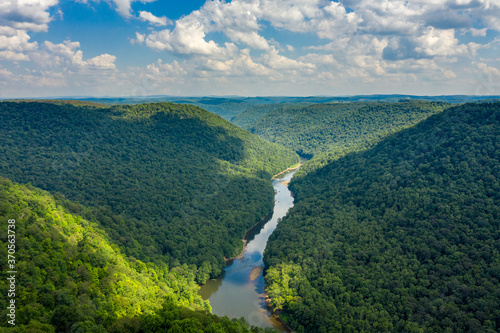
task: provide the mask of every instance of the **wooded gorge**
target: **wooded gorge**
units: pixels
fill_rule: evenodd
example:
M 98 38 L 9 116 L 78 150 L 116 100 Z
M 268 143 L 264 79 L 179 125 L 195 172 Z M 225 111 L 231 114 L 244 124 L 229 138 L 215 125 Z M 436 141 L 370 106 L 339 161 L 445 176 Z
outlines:
M 450 104 L 439 102 L 409 101 L 402 101 L 397 103 L 377 102 L 335 103 L 315 104 L 307 106 L 286 106 L 279 108 L 275 107 L 248 126 L 249 131 L 272 142 L 276 142 L 297 152 L 302 156 L 309 158 L 327 153 L 337 153 L 354 149 L 367 148 L 372 143 L 398 130 L 411 126 L 433 114 L 443 111 Z
M 208 308 L 196 293 L 195 282 L 202 283 L 208 278 L 219 275 L 225 264 L 224 258 L 236 255 L 241 249 L 244 233 L 272 210 L 273 189 L 269 181 L 272 175 L 299 161 L 297 155 L 277 145 L 269 143 L 198 107 L 168 103 L 108 107 L 101 105 L 84 105 L 80 103 L 0 102 L 0 128 L 2 140 L 0 147 L 1 175 L 19 183 L 27 183 L 51 192 L 59 209 L 39 207 L 37 199 L 24 204 L 26 212 L 19 213 L 20 204 L 10 202 L 12 184 L 3 189 L 2 217 L 15 213 L 21 219 L 33 216 L 17 236 L 26 255 L 20 250 L 20 256 L 33 264 L 24 273 L 39 272 L 28 278 L 22 305 L 24 311 L 34 311 L 31 315 L 25 314 L 22 324 L 28 324 L 30 318 L 61 331 L 61 327 L 51 319 L 62 306 L 66 312 L 76 311 L 99 327 L 113 329 L 117 320 L 154 312 L 171 299 L 174 306 L 182 305 L 197 310 Z M 124 253 L 122 273 L 115 273 L 108 265 L 111 254 L 98 253 L 95 259 L 87 253 L 81 239 L 101 244 L 105 240 L 117 255 Z M 60 227 L 50 226 L 54 219 L 61 223 L 80 222 L 95 227 L 71 226 L 78 232 L 61 234 Z M 88 298 L 91 309 L 87 311 L 77 305 L 81 297 Z M 141 281 L 149 276 L 159 277 L 150 287 Z M 58 293 L 68 294 L 68 300 L 59 302 Z M 172 290 L 167 292 L 162 284 L 173 285 Z M 64 253 L 53 252 L 51 244 Z M 71 319 L 68 329 L 78 320 Z M 97 240 L 95 234 L 101 235 L 104 240 Z M 22 189 L 19 200 L 25 200 Z M 108 288 L 118 288 L 109 294 Z M 70 222 L 63 222 L 68 214 Z
M 147 263 L 124 256 L 116 245 L 112 243 L 99 225 L 72 214 L 48 193 L 32 187 L 17 185 L 4 178 L 0 178 L 0 218 L 5 221 L 15 219 L 17 270 L 16 298 L 17 302 L 16 325 L 2 328 L 2 332 L 114 332 L 118 333 L 129 332 L 260 332 L 257 328 L 249 330 L 244 322 L 209 315 L 210 306 L 197 295 L 197 286 L 194 281 L 174 270 L 169 271 L 166 266 Z M 3 278 L 0 285 L 2 316 L 6 317 L 8 285 Z M 6 229 L 2 228 L 0 235 L 2 240 L 1 255 L 7 258 Z M 3 261 L 1 270 L 6 271 Z
M 210 305 L 197 294 L 198 285 L 221 274 L 226 259 L 239 253 L 245 232 L 272 211 L 274 195 L 270 177 L 299 162 L 298 154 L 309 158 L 289 183 L 296 202 L 270 238 L 264 255 L 267 293 L 281 318 L 297 332 L 499 332 L 500 324 L 500 102 L 453 105 L 442 101 L 346 102 L 329 98 L 180 98 L 176 101 L 206 106 L 234 123 L 194 105 L 164 103 L 108 105 L 76 101 L 20 101 L 0 102 L 0 219 L 16 219 L 18 270 L 18 324 L 11 332 L 263 332 L 240 321 L 210 315 Z M 8 282 L 0 281 L 2 316 L 6 315 Z M 7 228 L 1 228 L 1 254 L 7 258 Z M 0 261 L 4 272 L 6 261 Z
M 68 207 L 72 211 L 100 222 L 112 239 L 130 256 L 147 261 L 165 262 L 171 267 L 180 267 L 184 264 L 193 266 L 184 270 L 195 277 L 200 283 L 219 274 L 224 266 L 223 258 L 235 255 L 242 246 L 241 239 L 246 231 L 271 211 L 273 192 L 269 182 L 272 175 L 297 162 L 296 155 L 285 149 L 253 136 L 215 115 L 196 107 L 164 103 L 105 108 L 79 107 L 46 103 L 1 103 L 0 108 L 3 140 L 0 161 L 3 176 L 17 182 L 31 184 L 71 200 Z
M 459 105 L 433 116 L 411 128 L 390 136 L 368 151 L 353 153 L 292 181 L 290 186 L 296 197 L 296 204 L 287 217 L 280 223 L 270 239 L 265 253 L 267 290 L 275 308 L 282 310 L 281 316 L 298 332 L 327 332 L 332 330 L 346 332 L 467 332 L 497 332 L 500 328 L 500 165 L 499 161 L 500 103 Z

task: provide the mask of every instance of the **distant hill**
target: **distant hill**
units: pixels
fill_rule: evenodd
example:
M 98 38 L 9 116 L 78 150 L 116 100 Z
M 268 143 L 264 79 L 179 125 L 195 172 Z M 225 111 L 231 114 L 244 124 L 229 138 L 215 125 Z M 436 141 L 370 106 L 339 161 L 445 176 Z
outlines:
M 289 150 L 261 139 L 198 107 L 168 103 L 128 105 L 111 107 L 81 106 L 36 102 L 2 102 L 0 108 L 0 175 L 21 183 L 29 183 L 71 201 L 67 209 L 99 223 L 125 254 L 146 262 L 167 263 L 170 268 L 177 267 L 200 282 L 220 274 L 225 258 L 233 256 L 242 248 L 242 238 L 247 230 L 272 211 L 273 190 L 270 181 L 272 175 L 298 162 L 298 156 Z
M 266 104 L 254 106 L 249 108 L 244 111 L 239 113 L 231 118 L 231 122 L 240 127 L 244 129 L 250 129 L 255 122 L 261 118 L 272 112 L 277 110 L 281 110 L 289 108 L 296 108 L 301 105 L 292 103 L 288 104 L 284 103 L 279 104 Z
M 278 143 L 297 152 L 301 156 L 309 158 L 323 154 L 339 154 L 343 152 L 365 148 L 391 133 L 414 124 L 426 118 L 430 115 L 440 112 L 450 105 L 440 102 L 405 101 L 396 103 L 378 102 L 335 103 L 315 104 L 307 106 L 274 108 L 249 126 L 249 131 L 269 141 Z
M 279 225 L 269 240 L 265 254 L 267 291 L 275 308 L 282 311 L 281 316 L 295 331 L 319 332 L 328 331 L 382 332 L 499 332 L 500 326 L 500 102 L 457 106 L 432 116 L 415 126 L 391 135 L 369 150 L 349 154 L 293 181 L 290 185 L 296 199 L 295 205 Z
M 77 97 L 73 99 L 91 101 L 108 105 L 121 104 L 139 104 L 157 102 L 170 102 L 195 105 L 221 116 L 225 119 L 232 121 L 240 127 L 247 128 L 239 124 L 240 120 L 236 117 L 241 113 L 246 111 L 246 118 L 251 117 L 254 121 L 259 119 L 248 110 L 259 105 L 284 104 L 294 104 L 297 106 L 324 103 L 378 102 L 397 102 L 401 100 L 439 101 L 454 104 L 485 100 L 500 100 L 500 96 L 462 95 L 423 96 L 394 94 L 391 95 L 365 95 L 343 96 L 306 96 L 302 97 L 292 96 L 264 96 L 252 97 L 230 96 L 202 96 L 198 97 L 166 96 L 159 95 L 151 96 L 123 97 L 108 97 L 104 98 L 84 97 Z M 261 113 L 262 109 L 258 109 L 257 112 Z
M 218 115 L 228 120 L 243 111 L 255 105 L 255 101 L 247 101 L 241 97 L 187 97 L 165 96 L 148 96 L 146 97 L 102 98 L 88 98 L 84 100 L 105 104 L 109 106 L 120 104 L 121 105 L 125 105 L 151 103 L 170 102 L 178 104 L 188 104 L 200 107 Z

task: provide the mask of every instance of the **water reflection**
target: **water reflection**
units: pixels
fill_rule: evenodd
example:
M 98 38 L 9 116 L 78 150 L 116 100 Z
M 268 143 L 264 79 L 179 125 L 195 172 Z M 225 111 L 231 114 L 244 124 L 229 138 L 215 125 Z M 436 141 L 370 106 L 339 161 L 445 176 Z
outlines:
M 213 313 L 222 316 L 226 315 L 231 318 L 237 318 L 244 317 L 250 325 L 262 327 L 272 327 L 286 333 L 285 327 L 273 317 L 266 307 L 265 296 L 265 283 L 262 272 L 264 266 L 263 261 L 263 253 L 269 237 L 278 224 L 278 219 L 282 218 L 293 205 L 293 198 L 286 185 L 296 171 L 292 171 L 278 179 L 273 180 L 273 185 L 276 192 L 275 203 L 272 216 L 261 229 L 247 235 L 248 242 L 243 257 L 235 260 L 224 269 L 224 273 L 217 279 L 208 281 L 201 289 L 199 293 L 203 299 L 209 299 Z

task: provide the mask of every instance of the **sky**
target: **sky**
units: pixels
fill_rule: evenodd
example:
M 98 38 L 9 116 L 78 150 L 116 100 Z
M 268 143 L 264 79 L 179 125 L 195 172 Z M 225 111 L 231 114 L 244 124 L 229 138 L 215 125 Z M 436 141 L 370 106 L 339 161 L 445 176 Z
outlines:
M 333 96 L 375 94 L 448 95 L 500 95 L 500 0 L 237 0 L 230 1 L 110 0 L 0 0 L 0 97 L 129 96 L 172 95 L 185 96 L 228 95 L 251 96 L 300 96 L 323 95 Z

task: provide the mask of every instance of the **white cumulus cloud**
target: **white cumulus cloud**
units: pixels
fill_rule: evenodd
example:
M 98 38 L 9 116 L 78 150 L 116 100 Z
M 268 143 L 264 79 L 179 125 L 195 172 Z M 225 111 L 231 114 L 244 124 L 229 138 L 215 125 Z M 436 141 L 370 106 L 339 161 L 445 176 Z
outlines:
M 429 56 L 452 56 L 467 53 L 468 50 L 466 45 L 460 44 L 457 38 L 455 38 L 455 33 L 454 29 L 443 30 L 439 30 L 429 26 L 422 35 L 417 38 L 418 45 L 415 50 Z
M 145 11 L 140 11 L 139 13 L 139 17 L 142 21 L 146 21 L 158 26 L 165 26 L 168 24 L 172 24 L 172 21 L 167 18 L 166 16 L 158 17 L 149 12 Z
M 49 41 L 44 42 L 45 47 L 49 52 L 44 54 L 40 54 L 40 59 L 42 59 L 42 65 L 53 67 L 62 67 L 66 66 L 75 70 L 82 69 L 116 69 L 114 62 L 116 60 L 116 56 L 107 54 L 100 55 L 87 60 L 83 60 L 83 51 L 78 49 L 80 48 L 80 42 L 74 42 L 67 40 L 62 43 L 56 44 Z
M 167 29 L 149 34 L 146 38 L 146 45 L 154 49 L 161 50 L 166 50 L 174 53 L 183 54 L 192 54 L 217 56 L 232 52 L 235 48 L 234 44 L 226 43 L 224 47 L 220 46 L 212 40 L 206 41 L 205 39 L 206 33 L 203 24 L 193 20 L 186 19 L 184 20 L 177 21 L 175 28 L 171 31 Z

